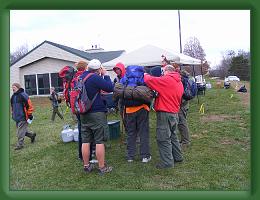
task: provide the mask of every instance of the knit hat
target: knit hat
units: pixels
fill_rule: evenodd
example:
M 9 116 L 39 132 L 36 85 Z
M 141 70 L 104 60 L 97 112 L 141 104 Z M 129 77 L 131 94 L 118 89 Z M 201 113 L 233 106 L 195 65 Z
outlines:
M 21 85 L 18 83 L 13 83 L 12 86 L 14 86 L 19 89 L 21 88 Z
M 80 61 L 76 63 L 76 66 L 77 70 L 85 70 L 87 67 L 87 63 L 84 61 Z
M 88 64 L 88 66 L 89 70 L 93 69 L 91 70 L 96 70 L 101 68 L 101 62 L 100 61 L 96 59 L 92 59 Z

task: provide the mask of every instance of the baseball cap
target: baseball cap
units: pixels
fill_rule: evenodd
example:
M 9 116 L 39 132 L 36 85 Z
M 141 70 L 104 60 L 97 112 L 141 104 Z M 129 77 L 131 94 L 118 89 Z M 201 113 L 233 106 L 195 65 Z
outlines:
M 94 70 L 102 68 L 101 67 L 101 62 L 100 61 L 96 59 L 92 59 L 88 64 L 88 68 L 90 69 L 94 69 Z

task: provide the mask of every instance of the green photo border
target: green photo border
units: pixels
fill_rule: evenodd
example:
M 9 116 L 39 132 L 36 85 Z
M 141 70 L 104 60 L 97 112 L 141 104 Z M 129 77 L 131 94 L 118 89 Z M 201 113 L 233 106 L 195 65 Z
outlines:
M 257 87 L 260 83 L 260 77 L 256 78 L 260 73 L 259 39 L 260 11 L 259 0 L 166 0 L 160 0 L 158 1 L 146 0 L 75 0 L 71 1 L 59 0 L 1 0 L 0 7 L 0 86 L 0 117 L 1 123 L 0 130 L 0 147 L 1 151 L 0 156 L 0 197 L 4 200 L 11 199 L 38 200 L 50 198 L 51 199 L 88 199 L 92 198 L 99 199 L 131 199 L 135 198 L 148 199 L 213 199 L 239 199 L 243 200 L 250 199 L 260 199 L 259 183 L 260 177 L 259 157 L 258 152 L 260 152 L 259 144 L 260 130 L 259 121 L 260 117 L 259 113 L 259 104 L 260 100 L 259 95 L 260 91 Z M 218 10 L 222 9 L 229 10 L 236 9 L 251 10 L 251 16 L 251 87 L 251 102 L 251 138 L 252 143 L 251 148 L 251 191 L 162 191 L 136 192 L 96 191 L 88 192 L 48 191 L 9 191 L 9 130 L 10 112 L 9 97 L 10 85 L 9 81 L 10 77 L 9 62 L 10 34 L 10 10 L 38 10 L 43 10 L 47 9 L 58 10 L 111 9 L 144 10 L 154 10 L 158 9 L 173 10 L 177 9 L 184 10 L 207 9 Z

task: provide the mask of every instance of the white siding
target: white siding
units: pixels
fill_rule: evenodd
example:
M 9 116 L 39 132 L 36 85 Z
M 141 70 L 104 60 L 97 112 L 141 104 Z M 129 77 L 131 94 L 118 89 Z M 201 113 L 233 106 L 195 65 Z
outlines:
M 87 62 L 89 61 L 59 48 L 54 46 L 47 43 L 43 43 L 42 45 L 35 49 L 23 58 L 13 65 L 10 69 L 10 85 L 15 82 L 20 83 L 24 88 L 24 75 L 46 73 L 51 73 L 58 72 L 63 66 L 68 65 L 72 65 L 76 62 L 83 60 Z M 11 86 L 10 89 L 10 95 L 12 94 L 11 90 Z M 45 58 L 48 57 L 50 58 Z

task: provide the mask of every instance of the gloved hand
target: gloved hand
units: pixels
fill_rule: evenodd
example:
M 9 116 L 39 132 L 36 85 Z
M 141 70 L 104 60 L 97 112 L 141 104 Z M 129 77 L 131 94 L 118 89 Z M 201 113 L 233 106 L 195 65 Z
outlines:
M 33 115 L 28 115 L 28 117 L 31 121 L 33 119 Z

